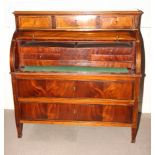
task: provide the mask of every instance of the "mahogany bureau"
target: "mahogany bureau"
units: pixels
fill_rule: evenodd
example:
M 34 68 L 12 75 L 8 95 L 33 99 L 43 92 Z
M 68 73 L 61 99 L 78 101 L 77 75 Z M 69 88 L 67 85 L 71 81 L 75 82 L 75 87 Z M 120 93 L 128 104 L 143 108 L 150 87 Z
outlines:
M 90 125 L 97 126 L 110 126 L 131 127 L 132 142 L 134 143 L 137 131 L 138 113 L 138 107 L 140 87 L 141 71 L 141 53 L 140 22 L 142 11 L 113 11 L 91 12 L 69 12 L 37 11 L 18 11 L 14 12 L 16 23 L 16 30 L 13 36 L 10 53 L 10 64 L 13 90 L 16 124 L 18 137 L 22 137 L 22 131 L 23 123 L 68 124 Z

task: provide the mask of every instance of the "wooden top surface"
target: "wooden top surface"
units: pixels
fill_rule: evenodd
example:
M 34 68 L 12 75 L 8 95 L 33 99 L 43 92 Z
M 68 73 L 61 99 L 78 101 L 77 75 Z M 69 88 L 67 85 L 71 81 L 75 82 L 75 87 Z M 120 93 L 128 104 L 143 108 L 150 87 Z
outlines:
M 79 14 L 83 14 L 85 15 L 89 14 L 87 15 L 91 14 L 89 15 L 94 14 L 140 14 L 144 13 L 140 10 L 132 10 L 124 11 L 120 10 L 122 11 L 17 11 L 13 12 L 13 14 L 18 15 L 29 15 L 36 14 L 41 15 L 45 14 L 43 15 L 51 14 L 55 14 L 59 15 L 63 14 L 61 15 L 66 14 L 74 14 L 72 15 L 77 14 L 75 15 Z

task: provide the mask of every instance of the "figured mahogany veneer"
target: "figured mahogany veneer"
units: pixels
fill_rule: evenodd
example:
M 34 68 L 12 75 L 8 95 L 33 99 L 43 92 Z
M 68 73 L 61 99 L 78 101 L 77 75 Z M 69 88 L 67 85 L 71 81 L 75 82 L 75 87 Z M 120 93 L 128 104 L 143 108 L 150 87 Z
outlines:
M 18 29 L 39 29 L 37 28 L 44 29 L 60 29 L 58 30 L 64 29 L 62 30 L 71 29 L 131 29 L 138 28 L 139 21 L 137 21 L 141 18 L 139 16 L 141 13 L 141 11 L 112 11 L 98 12 L 100 11 L 92 12 L 64 12 L 36 12 L 30 11 L 29 13 L 25 12 L 21 11 L 23 12 L 15 12 L 17 24 Z
M 77 105 L 71 104 L 59 104 L 51 103 L 53 104 L 46 103 L 48 104 L 40 103 L 28 103 L 30 104 L 25 103 L 21 103 L 20 105 L 21 111 L 21 119 L 24 120 L 24 119 L 27 120 L 55 120 L 74 121 L 93 121 L 112 122 L 131 123 L 132 119 L 132 108 L 130 105 L 129 107 L 125 106 L 113 106 L 93 105 L 86 105 L 82 104 Z M 67 114 L 66 112 L 67 110 Z
M 19 19 L 20 27 L 26 29 L 41 28 L 45 28 L 50 29 L 52 27 L 51 16 L 20 16 Z
M 58 97 L 77 98 L 95 98 L 114 99 L 133 99 L 133 91 L 132 93 L 133 87 L 133 81 L 106 81 L 86 81 L 73 81 L 67 80 L 69 81 L 63 80 L 39 80 L 23 79 L 19 79 L 17 82 L 18 92 L 18 96 L 21 97 L 45 97 L 43 96 L 50 97 Z M 117 91 L 120 90 L 121 88 L 121 91 Z
M 10 53 L 10 64 L 14 98 L 15 114 L 18 137 L 22 137 L 22 131 L 23 123 L 64 124 L 78 124 L 82 125 L 125 126 L 131 127 L 132 131 L 132 142 L 135 141 L 137 130 L 139 93 L 141 73 L 141 51 L 140 28 L 141 11 L 108 11 L 80 12 L 76 11 L 72 12 L 32 11 L 18 11 L 14 12 L 16 21 L 16 30 L 13 36 Z M 58 70 L 50 71 L 50 66 L 54 67 L 58 66 L 63 70 L 66 66 L 69 70 L 64 71 Z M 98 72 L 98 68 L 103 70 Z M 80 67 L 85 68 L 85 71 Z M 106 68 L 106 71 L 102 71 Z

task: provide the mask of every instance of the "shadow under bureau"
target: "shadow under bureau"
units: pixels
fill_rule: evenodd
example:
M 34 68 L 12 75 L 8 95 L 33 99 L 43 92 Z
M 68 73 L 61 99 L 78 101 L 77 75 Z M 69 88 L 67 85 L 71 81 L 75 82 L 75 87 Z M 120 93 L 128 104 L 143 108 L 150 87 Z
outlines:
M 69 12 L 37 11 L 14 11 L 16 22 L 16 30 L 13 36 L 10 53 L 10 62 L 14 101 L 16 122 L 18 137 L 22 137 L 22 131 L 23 123 L 36 123 L 59 124 L 72 124 L 100 126 L 114 126 L 131 127 L 132 135 L 132 142 L 135 142 L 136 133 L 137 131 L 139 94 L 141 73 L 141 52 L 140 25 L 141 11 L 113 11 L 91 12 Z

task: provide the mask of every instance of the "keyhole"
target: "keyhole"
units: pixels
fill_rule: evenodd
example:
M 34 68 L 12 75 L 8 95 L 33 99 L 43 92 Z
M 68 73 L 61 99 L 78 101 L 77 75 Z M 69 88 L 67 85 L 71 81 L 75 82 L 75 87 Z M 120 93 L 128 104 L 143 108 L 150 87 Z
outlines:
M 76 110 L 74 108 L 73 113 L 76 114 Z
M 118 20 L 116 17 L 115 24 L 117 24 Z
M 73 90 L 74 91 L 76 91 L 76 87 L 74 85 Z
M 114 21 L 114 24 L 117 24 L 118 22 L 118 18 L 116 17 Z
M 74 20 L 74 23 L 77 27 L 78 25 L 78 21 L 76 20 Z
M 37 25 L 37 21 L 35 19 L 33 23 L 35 24 L 33 25 Z
M 116 39 L 117 40 L 119 40 L 119 36 L 117 34 Z

